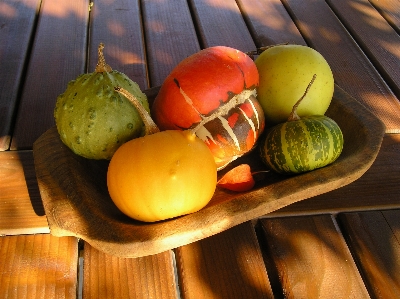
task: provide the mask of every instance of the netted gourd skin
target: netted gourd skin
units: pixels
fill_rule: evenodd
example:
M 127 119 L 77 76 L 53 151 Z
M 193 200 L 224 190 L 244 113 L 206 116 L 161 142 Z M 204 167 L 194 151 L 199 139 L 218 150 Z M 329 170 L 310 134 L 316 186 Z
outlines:
M 139 86 L 124 74 L 113 70 L 109 72 L 96 72 L 88 74 L 83 74 L 69 83 L 65 92 L 58 96 L 54 112 L 55 121 L 61 140 L 76 154 L 89 159 L 110 159 L 119 146 L 129 140 L 143 135 L 144 125 L 135 107 L 126 98 L 115 91 L 113 87 L 120 86 L 127 90 L 136 97 L 146 110 L 149 111 L 149 106 L 146 95 L 141 91 Z

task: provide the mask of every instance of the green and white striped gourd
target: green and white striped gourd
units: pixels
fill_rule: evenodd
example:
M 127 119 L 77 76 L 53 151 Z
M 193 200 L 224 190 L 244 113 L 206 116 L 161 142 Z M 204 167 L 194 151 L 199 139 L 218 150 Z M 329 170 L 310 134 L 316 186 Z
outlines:
M 264 163 L 270 168 L 276 172 L 284 174 L 296 174 L 306 172 L 323 167 L 332 163 L 339 157 L 342 151 L 344 143 L 343 135 L 341 130 L 337 123 L 332 119 L 323 115 L 317 115 L 304 117 L 300 118 L 296 112 L 297 107 L 300 103 L 304 96 L 296 103 L 287 122 L 279 124 L 270 129 L 261 146 L 261 157 Z

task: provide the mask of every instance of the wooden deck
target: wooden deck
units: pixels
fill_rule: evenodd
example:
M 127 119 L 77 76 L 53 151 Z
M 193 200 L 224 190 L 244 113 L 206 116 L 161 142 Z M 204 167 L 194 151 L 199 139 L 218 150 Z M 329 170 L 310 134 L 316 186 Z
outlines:
M 300 0 L 96 0 L 78 0 L 1 0 L 0 6 L 0 298 L 281 298 L 400 298 L 400 15 L 400 3 L 396 0 L 331 0 L 322 1 Z M 250 52 L 258 47 L 287 42 L 311 46 L 320 52 L 330 63 L 337 84 L 376 115 L 386 125 L 386 134 L 376 161 L 360 179 L 342 188 L 299 202 L 206 239 L 155 255 L 132 259 L 120 258 L 102 253 L 83 241 L 73 237 L 56 237 L 51 235 L 41 200 L 35 173 L 32 149 L 33 142 L 48 129 L 54 126 L 53 111 L 57 96 L 64 91 L 68 82 L 82 73 L 94 71 L 99 41 L 106 43 L 105 54 L 109 65 L 127 75 L 144 89 L 160 85 L 174 66 L 186 57 L 206 47 L 224 45 Z

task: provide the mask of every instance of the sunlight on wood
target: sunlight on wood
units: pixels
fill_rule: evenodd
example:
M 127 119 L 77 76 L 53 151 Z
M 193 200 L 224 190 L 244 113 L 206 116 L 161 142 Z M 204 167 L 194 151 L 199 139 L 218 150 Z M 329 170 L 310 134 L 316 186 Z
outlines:
M 216 0 L 208 0 L 207 3 L 209 6 L 219 8 L 230 9 L 234 9 L 235 6 L 237 6 L 235 1 Z
M 164 239 L 160 239 L 159 243 L 162 244 L 162 247 L 170 247 L 168 248 L 178 247 L 173 245 L 178 243 L 180 247 L 188 244 L 193 244 L 193 242 L 200 240 L 204 238 L 203 236 L 204 232 L 200 229 L 195 229 L 191 230 L 188 230 L 182 233 L 170 236 Z M 230 219 L 223 219 L 220 223 L 216 224 L 210 224 L 210 230 L 218 233 L 225 230 L 230 228 L 232 225 Z
M 395 101 L 396 99 L 393 94 L 382 95 L 368 92 L 364 92 L 359 96 L 357 98 L 363 105 L 371 111 L 385 124 L 386 128 L 386 133 L 400 133 L 399 126 L 400 113 L 399 110 L 399 103 Z M 389 100 L 387 98 L 392 98 L 392 104 L 387 106 L 382 104 Z
M 246 282 L 254 288 L 260 288 L 260 277 L 257 275 L 255 275 L 255 269 L 257 268 L 257 264 L 263 264 L 262 260 L 259 260 L 258 257 L 261 257 L 260 252 L 257 247 L 253 246 L 249 243 L 242 243 L 242 246 L 236 249 L 236 254 L 238 265 L 240 269 L 240 273 L 241 273 Z
M 0 235 L 14 235 L 22 232 L 27 233 L 49 233 L 49 228 L 47 224 L 47 219 L 45 215 L 38 216 L 33 208 L 27 184 L 24 167 L 17 153 L 9 152 L 2 152 L 0 155 L 0 186 L 2 186 L 0 196 Z M 34 162 L 30 160 L 31 164 Z
M 151 20 L 152 21 L 148 21 L 147 25 L 149 29 L 156 33 L 161 33 L 166 31 L 165 25 L 162 23 L 157 21 Z
M 124 25 L 119 22 L 114 20 L 110 20 L 107 25 L 107 26 L 109 30 L 112 34 L 117 36 L 120 37 L 124 36 L 125 33 L 126 35 L 126 29 Z
M 398 270 L 394 271 L 393 271 L 400 282 L 400 271 L 398 271 L 400 267 L 399 268 L 400 262 L 400 239 L 397 238 L 400 236 L 400 228 L 396 227 L 391 227 L 393 231 L 393 235 L 390 238 L 390 240 L 391 248 L 398 249 L 396 250 L 392 250 L 392 259 L 394 263 L 393 266 L 394 267 Z
M 57 238 L 47 234 L 39 234 L 28 236 L 18 236 L 4 237 L 0 238 L 0 281 L 0 293 L 3 298 L 74 298 L 76 290 L 77 254 L 77 239 L 69 237 L 65 238 Z
M 324 27 L 320 27 L 318 30 L 321 36 L 328 41 L 334 43 L 338 43 L 342 40 L 341 39 L 340 35 L 336 32 L 333 31 L 328 28 Z
M 382 48 L 389 52 L 395 56 L 400 59 L 400 50 L 399 52 L 400 45 L 399 43 L 393 42 L 381 41 Z M 393 65 L 394 68 L 398 68 L 400 66 L 398 65 Z
M 108 54 L 108 56 L 110 56 L 114 59 L 118 61 L 123 65 L 141 64 L 145 64 L 145 61 L 138 55 L 130 51 L 125 51 L 121 49 L 117 46 L 109 45 L 108 47 L 110 50 Z
M 88 3 L 88 10 L 86 11 L 80 9 L 81 5 L 78 1 L 50 1 L 43 6 L 44 11 L 42 13 L 47 14 L 54 17 L 64 19 L 72 17 L 76 17 L 83 20 L 86 20 L 89 9 L 89 1 L 87 1 Z
M 363 15 L 366 23 L 368 23 L 372 26 L 378 29 L 388 31 L 390 28 L 390 26 L 387 26 L 387 22 L 382 18 L 372 6 L 358 3 L 351 2 L 350 5 L 363 14 L 359 15 Z
M 196 242 L 185 246 L 178 248 L 177 256 L 182 268 L 185 269 L 185 275 L 180 274 L 182 277 L 183 282 L 182 286 L 183 286 L 182 292 L 185 296 L 190 298 L 194 293 L 199 298 L 215 298 L 216 296 L 212 290 L 212 286 L 208 283 L 207 279 L 208 277 L 204 275 L 205 267 L 203 261 L 205 254 L 203 251 L 202 242 Z M 178 271 L 179 274 L 179 268 Z
M 273 261 L 280 275 L 283 291 L 287 297 L 312 298 L 355 298 L 361 294 L 366 295 L 366 290 L 364 286 L 343 238 L 328 215 L 312 217 L 314 219 L 297 217 L 283 219 L 263 220 L 263 225 Z
M 168 53 L 162 50 L 158 49 L 155 52 L 155 56 L 158 62 L 167 65 L 172 65 L 174 62 L 173 57 Z
M 252 6 L 246 7 L 246 13 L 256 18 L 259 22 L 268 27 L 275 29 L 281 29 L 286 27 L 284 20 L 277 15 L 277 11 L 271 11 L 271 5 L 267 5 L 259 1 L 255 1 Z M 220 1 L 210 0 L 206 2 L 212 7 L 221 8 L 234 11 L 233 12 L 238 11 L 237 6 L 235 1 Z
M 8 18 L 12 18 L 16 17 L 17 13 L 17 10 L 13 7 L 10 5 L 6 3 L 0 3 L 0 15 Z
M 287 27 L 285 20 L 280 16 L 278 11 L 274 7 L 273 5 L 267 5 L 264 3 L 260 3 L 260 1 L 257 1 L 251 5 L 247 5 L 245 9 L 246 13 L 250 15 L 252 18 L 256 18 L 258 22 L 269 28 L 276 29 L 274 30 L 279 30 Z

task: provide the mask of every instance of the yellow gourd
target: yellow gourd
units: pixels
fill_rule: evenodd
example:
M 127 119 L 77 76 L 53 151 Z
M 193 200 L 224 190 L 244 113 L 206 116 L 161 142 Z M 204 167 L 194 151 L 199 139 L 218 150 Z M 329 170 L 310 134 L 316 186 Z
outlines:
M 169 130 L 160 132 L 145 110 L 141 108 L 141 112 L 146 128 L 146 136 L 131 140 L 122 145 L 115 153 L 110 162 L 107 175 L 107 183 L 110 196 L 118 208 L 125 214 L 134 219 L 147 222 L 152 222 L 171 218 L 198 211 L 210 201 L 215 191 L 217 179 L 217 168 L 212 154 L 206 144 L 190 131 Z M 124 93 L 124 95 L 134 101 L 134 97 Z M 122 94 L 126 91 L 118 89 Z

